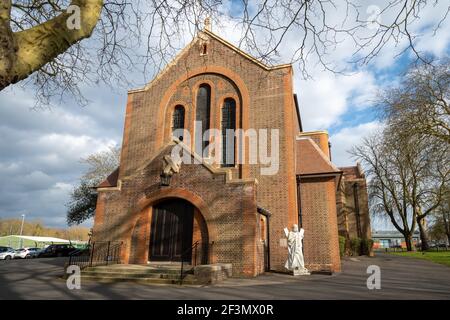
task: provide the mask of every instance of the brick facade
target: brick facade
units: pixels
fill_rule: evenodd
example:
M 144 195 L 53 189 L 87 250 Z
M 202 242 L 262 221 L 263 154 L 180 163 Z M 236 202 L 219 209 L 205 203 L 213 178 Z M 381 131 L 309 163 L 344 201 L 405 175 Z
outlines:
M 288 250 L 283 246 L 284 228 L 299 222 L 299 202 L 303 211 L 305 235 L 305 259 L 307 266 L 314 270 L 340 271 L 340 265 L 337 234 L 336 193 L 339 171 L 325 177 L 301 177 L 301 193 L 297 187 L 298 165 L 304 155 L 299 150 L 298 136 L 301 126 L 293 93 L 291 64 L 268 68 L 210 32 L 205 30 L 189 45 L 146 88 L 130 91 L 127 104 L 120 166 L 115 182 L 107 181 L 100 186 L 94 229 L 94 241 L 120 240 L 124 242 L 122 262 L 144 264 L 149 260 L 150 229 L 153 207 L 161 202 L 176 198 L 186 200 L 195 207 L 193 241 L 200 240 L 209 244 L 211 248 L 208 254 L 209 263 L 232 263 L 234 275 L 253 276 L 265 271 L 265 246 L 270 248 L 270 269 L 283 272 Z M 231 168 L 221 168 L 216 164 L 182 164 L 179 173 L 174 174 L 169 186 L 161 186 L 160 181 L 163 159 L 177 145 L 196 150 L 195 140 L 172 141 L 172 116 L 176 105 L 183 105 L 185 112 L 185 127 L 194 137 L 198 88 L 204 83 L 211 87 L 210 127 L 221 129 L 221 108 L 225 99 L 232 98 L 236 101 L 236 125 L 238 129 L 279 129 L 279 169 L 276 175 L 263 175 L 260 170 L 268 165 L 260 164 L 238 164 Z M 312 133 L 309 138 L 315 146 L 309 148 L 321 157 L 329 157 L 328 137 Z M 251 149 L 246 138 L 244 153 L 247 160 Z M 270 213 L 269 220 L 258 213 L 259 207 Z M 200 157 L 193 152 L 189 155 L 194 159 Z
M 343 176 L 337 195 L 337 202 L 338 222 L 339 234 L 349 239 L 358 238 L 371 239 L 371 230 L 370 217 L 368 203 L 368 198 L 367 185 L 364 173 L 359 165 L 356 166 L 340 168 L 343 172 Z

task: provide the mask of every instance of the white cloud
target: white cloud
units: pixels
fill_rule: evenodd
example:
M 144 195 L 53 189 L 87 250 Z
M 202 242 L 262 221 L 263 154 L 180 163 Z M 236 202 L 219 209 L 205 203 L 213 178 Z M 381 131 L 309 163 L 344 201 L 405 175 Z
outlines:
M 367 107 L 374 98 L 378 88 L 373 75 L 366 71 L 360 71 L 348 76 L 342 75 L 336 75 L 326 71 L 318 73 L 313 80 L 305 80 L 296 76 L 295 89 L 299 96 L 299 106 L 305 131 L 311 130 L 326 129 L 339 122 L 339 118 L 347 112 L 354 110 L 359 110 Z
M 373 121 L 371 122 L 363 123 L 353 127 L 347 127 L 342 129 L 334 134 L 330 136 L 330 141 L 332 145 L 332 161 L 338 166 L 345 166 L 354 165 L 355 161 L 348 152 L 354 145 L 358 145 L 362 142 L 362 138 L 373 133 L 382 128 L 383 124 L 377 121 Z
M 33 110 L 33 100 L 30 94 L 20 89 L 3 91 L 0 96 L 0 171 L 0 217 L 19 217 L 24 212 L 30 220 L 38 219 L 47 225 L 63 227 L 66 222 L 66 204 L 73 186 L 81 175 L 84 168 L 79 159 L 105 149 L 109 146 L 119 144 L 122 133 L 126 94 L 116 101 L 108 89 L 102 88 L 96 92 L 97 97 L 89 107 L 81 108 L 75 105 L 64 105 L 50 109 Z
M 19 187 L 30 191 L 39 190 L 45 190 L 53 185 L 54 180 L 51 176 L 41 171 L 37 170 L 23 175 L 18 175 L 13 177 L 14 181 L 14 187 Z

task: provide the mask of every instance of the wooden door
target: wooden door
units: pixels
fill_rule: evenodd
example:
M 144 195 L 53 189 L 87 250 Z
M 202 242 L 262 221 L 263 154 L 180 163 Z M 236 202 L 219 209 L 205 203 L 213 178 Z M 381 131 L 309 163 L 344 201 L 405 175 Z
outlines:
M 193 219 L 193 206 L 188 202 L 181 200 L 172 200 L 161 203 L 154 207 L 153 212 L 151 229 L 150 250 L 150 261 L 182 261 L 191 261 L 191 252 L 186 253 L 192 245 Z

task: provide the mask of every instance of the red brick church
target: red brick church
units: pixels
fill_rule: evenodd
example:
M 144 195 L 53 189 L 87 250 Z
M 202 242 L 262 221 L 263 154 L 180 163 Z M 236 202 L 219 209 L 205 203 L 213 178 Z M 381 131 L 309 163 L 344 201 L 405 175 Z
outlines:
M 306 267 L 312 271 L 340 271 L 341 266 L 339 250 L 338 232 L 344 232 L 338 224 L 337 195 L 341 194 L 339 203 L 345 203 L 345 194 L 339 192 L 344 171 L 336 167 L 331 161 L 328 133 L 324 131 L 303 132 L 297 97 L 293 91 L 293 66 L 289 64 L 273 66 L 263 64 L 205 28 L 152 82 L 143 88 L 129 91 L 126 111 L 120 167 L 98 186 L 98 199 L 93 234 L 94 241 L 122 241 L 121 262 L 132 264 L 146 264 L 153 261 L 190 261 L 196 258 L 202 264 L 232 263 L 234 276 L 255 276 L 266 271 L 285 271 L 284 266 L 287 256 L 287 244 L 283 229 L 298 224 L 305 230 L 304 251 Z M 255 154 L 254 141 L 259 142 L 264 129 L 268 132 L 266 156 L 249 161 Z M 225 142 L 228 130 L 256 133 L 256 138 L 250 134 L 235 137 L 216 148 L 209 148 L 221 134 Z M 170 157 L 174 148 L 178 148 L 191 162 L 174 163 Z M 208 135 L 208 129 L 217 129 L 215 134 Z M 271 134 L 274 128 L 278 131 L 273 140 Z M 195 135 L 204 136 L 205 140 L 194 139 Z M 369 221 L 364 220 L 366 233 Z M 271 164 L 260 159 L 271 159 Z M 277 171 L 268 174 L 269 168 Z

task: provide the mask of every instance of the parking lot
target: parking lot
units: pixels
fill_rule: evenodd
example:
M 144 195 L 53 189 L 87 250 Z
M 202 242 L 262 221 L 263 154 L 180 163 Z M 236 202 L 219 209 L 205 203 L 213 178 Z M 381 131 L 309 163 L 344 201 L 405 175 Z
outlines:
M 0 261 L 0 299 L 263 299 L 267 300 L 278 299 L 450 299 L 450 271 L 449 267 L 426 261 L 384 254 L 379 254 L 372 258 L 366 257 L 348 258 L 343 261 L 343 272 L 332 275 L 314 275 L 295 278 L 288 275 L 271 273 L 250 279 L 230 279 L 218 285 L 201 287 L 157 286 L 123 283 L 107 284 L 92 282 L 82 282 L 80 290 L 69 290 L 61 277 L 63 273 L 63 266 L 67 258 L 39 258 L 39 259 Z M 368 265 L 378 265 L 381 270 L 381 290 L 369 290 L 366 285 L 368 275 L 367 270 Z

